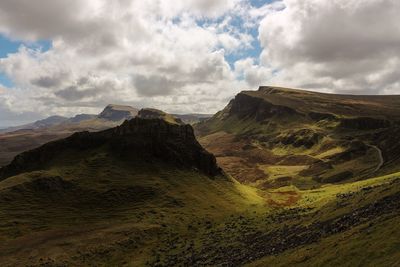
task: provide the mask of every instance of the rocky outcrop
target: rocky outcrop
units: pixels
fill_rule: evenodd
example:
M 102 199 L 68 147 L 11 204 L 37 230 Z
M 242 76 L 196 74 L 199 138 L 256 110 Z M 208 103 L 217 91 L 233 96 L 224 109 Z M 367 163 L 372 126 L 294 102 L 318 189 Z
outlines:
M 181 119 L 177 118 L 172 115 L 160 110 L 151 108 L 144 108 L 139 111 L 137 116 L 138 118 L 147 119 L 162 119 L 168 122 L 176 124 L 184 124 Z
M 302 129 L 298 130 L 290 131 L 288 132 L 280 135 L 276 137 L 273 141 L 276 145 L 278 143 L 285 145 L 290 145 L 294 147 L 300 147 L 304 146 L 306 148 L 310 148 L 319 143 L 323 138 L 323 134 L 317 132 L 311 129 Z
M 147 119 L 135 118 L 129 121 L 126 121 L 120 126 L 100 132 L 82 132 L 76 133 L 67 138 L 48 143 L 36 149 L 20 154 L 7 166 L 0 169 L 0 180 L 23 172 L 44 169 L 55 159 L 60 156 L 64 152 L 73 150 L 79 157 L 79 153 L 86 150 L 103 147 L 110 153 L 115 156 L 128 160 L 132 160 L 140 162 L 151 163 L 161 162 L 173 165 L 180 168 L 186 168 L 195 169 L 207 175 L 212 176 L 221 174 L 221 169 L 217 166 L 215 157 L 210 153 L 203 149 L 194 136 L 193 129 L 190 125 L 182 125 L 172 124 L 160 119 Z
M 113 105 L 109 104 L 98 116 L 98 118 L 113 121 L 119 121 L 133 118 L 138 114 L 138 110 L 132 107 L 128 106 L 117 105 Z
M 244 93 L 239 93 L 230 103 L 229 115 L 235 115 L 241 118 L 246 118 L 253 117 L 257 121 L 262 121 L 269 118 L 274 117 L 281 117 L 289 115 L 291 116 L 296 115 L 302 115 L 295 110 L 291 108 L 285 106 L 275 105 L 269 102 L 262 98 L 257 97 L 253 97 Z

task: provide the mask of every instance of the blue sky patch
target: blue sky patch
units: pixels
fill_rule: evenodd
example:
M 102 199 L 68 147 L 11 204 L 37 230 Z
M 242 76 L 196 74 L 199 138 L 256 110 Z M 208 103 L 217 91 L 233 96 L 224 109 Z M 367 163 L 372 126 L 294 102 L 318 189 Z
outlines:
M 2 85 L 4 87 L 10 88 L 14 85 L 11 79 L 5 74 L 1 72 L 0 73 L 0 85 Z
M 35 42 L 24 42 L 10 39 L 2 34 L 0 34 L 0 58 L 5 58 L 10 54 L 16 53 L 21 45 L 23 45 L 29 48 L 39 50 L 43 52 L 50 50 L 52 47 L 52 42 L 47 40 L 43 40 Z M 14 86 L 13 82 L 5 73 L 1 72 L 0 73 L 0 83 L 2 86 L 10 88 Z

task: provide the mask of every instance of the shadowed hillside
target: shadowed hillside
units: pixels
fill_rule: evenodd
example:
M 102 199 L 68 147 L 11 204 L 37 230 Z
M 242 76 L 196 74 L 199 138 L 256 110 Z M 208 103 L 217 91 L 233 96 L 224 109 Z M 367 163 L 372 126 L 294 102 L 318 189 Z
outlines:
M 214 151 L 227 174 L 218 167 L 214 156 L 202 148 L 195 137 L 191 126 L 183 124 L 164 112 L 156 110 L 142 110 L 138 117 L 124 122 L 121 126 L 98 132 L 81 132 L 18 155 L 11 163 L 0 170 L 0 266 L 9 266 L 271 266 L 395 266 L 400 258 L 398 242 L 400 237 L 396 227 L 400 221 L 400 175 L 397 171 L 385 176 L 379 175 L 396 169 L 396 121 L 388 117 L 359 117 L 302 110 L 267 102 L 262 98 L 242 101 L 239 95 L 227 108 L 208 121 L 197 125 L 197 130 L 204 134 L 201 141 Z M 236 182 L 235 177 L 258 188 Z M 356 124 L 348 124 L 348 120 L 357 120 Z
M 0 130 L 0 167 L 8 164 L 18 154 L 27 150 L 36 148 L 45 143 L 62 138 L 66 137 L 77 131 L 88 131 L 92 132 L 99 131 L 114 127 L 120 125 L 126 120 L 138 116 L 139 110 L 129 106 L 116 105 L 110 104 L 98 115 L 82 114 L 77 115 L 71 118 L 67 118 L 59 116 L 52 116 L 46 119 L 29 124 Z M 171 115 L 164 112 L 153 109 L 142 109 L 142 115 L 146 117 L 159 118 L 180 124 L 197 122 L 208 116 L 200 114 L 184 115 Z
M 161 119 L 146 119 L 136 118 L 129 121 L 125 121 L 121 126 L 100 132 L 82 132 L 74 134 L 68 138 L 46 144 L 36 149 L 25 152 L 19 155 L 8 165 L 0 169 L 0 179 L 2 179 L 25 172 L 45 169 L 47 166 L 51 166 L 55 162 L 60 162 L 64 156 L 82 153 L 86 152 L 92 149 L 101 150 L 113 157 L 121 157 L 121 159 L 134 161 L 137 164 L 141 163 L 145 164 L 160 161 L 173 164 L 178 168 L 194 168 L 207 175 L 216 175 L 221 174 L 214 157 L 203 149 L 195 139 L 192 127 L 189 125 L 180 125 L 172 124 Z
M 203 223 L 244 210 L 252 204 L 261 206 L 263 202 L 254 189 L 243 186 L 225 176 L 216 164 L 215 157 L 203 149 L 196 140 L 191 126 L 174 124 L 160 119 L 147 119 L 135 118 L 117 127 L 99 132 L 81 132 L 18 155 L 10 164 L 0 169 L 0 265 L 5 266 L 18 266 L 63 263 L 82 266 L 89 262 L 106 263 L 119 265 L 128 260 L 139 265 L 154 259 L 151 244 L 161 236 L 165 239 L 171 233 L 183 227 L 185 236 L 189 224 L 193 221 Z M 30 250 L 35 246 L 35 254 Z

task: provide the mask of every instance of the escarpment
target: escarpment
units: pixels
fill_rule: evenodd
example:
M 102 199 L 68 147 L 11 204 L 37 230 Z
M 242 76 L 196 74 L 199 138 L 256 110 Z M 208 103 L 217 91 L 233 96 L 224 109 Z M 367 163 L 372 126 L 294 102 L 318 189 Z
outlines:
M 0 169 L 0 180 L 24 172 L 37 170 L 45 168 L 51 162 L 59 157 L 64 153 L 72 150 L 79 153 L 93 149 L 102 149 L 114 156 L 129 160 L 140 162 L 160 162 L 173 165 L 179 167 L 195 169 L 207 175 L 212 176 L 221 174 L 221 169 L 217 166 L 215 157 L 204 149 L 197 141 L 193 132 L 193 128 L 189 125 L 180 125 L 170 123 L 161 119 L 147 119 L 135 118 L 129 121 L 126 121 L 120 126 L 99 132 L 79 132 L 74 134 L 67 138 L 48 143 L 36 149 L 25 152 L 15 157 L 13 161 L 8 165 Z

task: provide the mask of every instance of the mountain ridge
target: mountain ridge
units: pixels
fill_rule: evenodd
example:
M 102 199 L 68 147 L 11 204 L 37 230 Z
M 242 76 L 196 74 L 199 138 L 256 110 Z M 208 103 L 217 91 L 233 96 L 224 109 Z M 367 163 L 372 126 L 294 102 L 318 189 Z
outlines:
M 225 108 L 209 119 L 194 126 L 203 145 L 217 156 L 221 166 L 240 181 L 263 187 L 278 187 L 294 184 L 301 187 L 311 187 L 330 182 L 343 182 L 359 179 L 365 179 L 377 174 L 388 174 L 398 170 L 394 161 L 398 156 L 385 140 L 392 140 L 393 132 L 400 132 L 400 96 L 362 96 L 329 94 L 285 88 L 261 86 L 258 91 L 244 91 L 236 95 Z M 369 168 L 381 162 L 381 158 L 385 159 L 378 169 Z M 398 148 L 396 141 L 392 146 Z
M 203 149 L 196 140 L 193 129 L 190 125 L 182 125 L 170 123 L 161 119 L 150 119 L 134 118 L 126 121 L 121 125 L 107 130 L 92 133 L 88 132 L 78 132 L 65 139 L 51 142 L 33 150 L 28 151 L 16 156 L 14 160 L 8 165 L 0 169 L 0 179 L 4 179 L 24 172 L 38 170 L 43 167 L 65 150 L 75 150 L 80 151 L 106 146 L 108 151 L 117 155 L 143 159 L 147 157 L 150 161 L 156 157 L 165 161 L 170 161 L 179 166 L 186 167 L 192 166 L 206 174 L 212 176 L 221 174 L 221 171 L 217 165 L 214 157 Z

